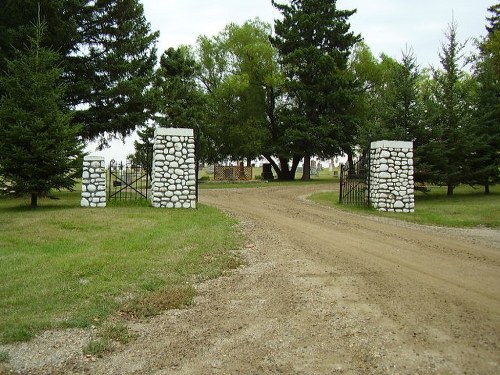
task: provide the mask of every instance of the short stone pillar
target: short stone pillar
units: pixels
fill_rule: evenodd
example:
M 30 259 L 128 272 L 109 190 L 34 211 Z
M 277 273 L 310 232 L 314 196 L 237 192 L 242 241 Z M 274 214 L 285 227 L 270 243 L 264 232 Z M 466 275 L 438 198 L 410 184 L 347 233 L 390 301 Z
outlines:
M 106 174 L 105 161 L 104 157 L 92 156 L 85 156 L 84 159 L 83 166 L 81 194 L 81 207 L 106 207 Z
M 196 192 L 196 175 L 195 144 L 194 133 L 192 129 L 176 128 L 157 128 L 155 132 L 151 197 L 153 207 L 172 208 L 196 208 L 196 201 L 197 197 Z
M 375 208 L 381 211 L 398 212 L 414 212 L 415 205 L 414 196 L 413 142 L 391 141 L 383 141 L 371 142 L 370 161 L 370 204 Z

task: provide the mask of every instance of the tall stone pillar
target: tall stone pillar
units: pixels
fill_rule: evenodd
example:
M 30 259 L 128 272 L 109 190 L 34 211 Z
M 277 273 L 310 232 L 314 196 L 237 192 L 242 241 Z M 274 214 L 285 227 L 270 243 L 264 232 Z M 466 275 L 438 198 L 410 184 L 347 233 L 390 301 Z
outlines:
M 194 133 L 192 129 L 177 128 L 158 128 L 155 132 L 151 197 L 153 207 L 172 208 L 196 208 L 196 183 L 196 175 L 195 144 Z
M 84 159 L 83 166 L 81 196 L 81 207 L 106 207 L 106 174 L 105 161 L 104 157 L 92 156 L 85 156 Z
M 375 208 L 381 211 L 400 212 L 414 212 L 415 205 L 414 196 L 413 142 L 391 141 L 384 140 L 371 143 L 370 162 L 370 187 L 369 192 L 371 205 Z

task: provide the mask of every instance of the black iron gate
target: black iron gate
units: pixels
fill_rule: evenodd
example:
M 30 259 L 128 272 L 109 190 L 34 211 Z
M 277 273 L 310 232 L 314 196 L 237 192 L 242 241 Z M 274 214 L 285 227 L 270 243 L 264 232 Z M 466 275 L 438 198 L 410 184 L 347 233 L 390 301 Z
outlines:
M 369 194 L 370 186 L 370 152 L 368 149 L 355 163 L 348 163 L 341 165 L 339 203 L 343 204 L 362 205 L 370 206 L 370 200 Z
M 151 178 L 149 170 L 129 161 L 117 163 L 114 159 L 109 163 L 108 174 L 108 200 L 127 200 L 148 199 L 149 197 Z

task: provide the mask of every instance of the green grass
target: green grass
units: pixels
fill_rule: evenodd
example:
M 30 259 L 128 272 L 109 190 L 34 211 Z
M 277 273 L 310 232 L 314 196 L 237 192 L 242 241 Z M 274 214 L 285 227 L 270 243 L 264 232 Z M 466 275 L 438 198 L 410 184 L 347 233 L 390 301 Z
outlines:
M 315 194 L 309 198 L 319 203 L 344 210 L 399 219 L 422 224 L 455 227 L 476 227 L 481 226 L 495 228 L 500 228 L 500 185 L 491 188 L 491 194 L 485 195 L 482 189 L 476 189 L 469 186 L 460 186 L 456 188 L 453 196 L 446 197 L 446 187 L 431 187 L 430 193 L 415 192 L 416 205 L 414 213 L 393 213 L 381 212 L 368 208 L 338 204 L 338 192 L 332 193 L 321 193 Z
M 196 210 L 170 210 L 154 209 L 141 204 L 130 205 L 112 204 L 105 209 L 79 208 L 80 193 L 56 193 L 58 200 L 41 199 L 39 209 L 31 210 L 27 199 L 0 199 L 0 344 L 28 340 L 41 331 L 54 328 L 99 326 L 111 316 L 122 315 L 139 318 L 158 313 L 164 308 L 179 307 L 190 303 L 194 295 L 193 283 L 221 275 L 225 270 L 239 266 L 240 262 L 231 251 L 240 245 L 234 220 L 227 217 L 215 209 L 202 205 Z

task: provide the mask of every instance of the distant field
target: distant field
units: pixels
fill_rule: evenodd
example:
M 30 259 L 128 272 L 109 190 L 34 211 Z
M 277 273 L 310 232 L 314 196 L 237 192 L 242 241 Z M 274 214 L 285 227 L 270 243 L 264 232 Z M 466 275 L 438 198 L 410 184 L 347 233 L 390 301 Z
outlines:
M 495 228 L 500 228 L 500 186 L 492 186 L 490 195 L 485 195 L 481 189 L 463 185 L 456 188 L 453 196 L 446 197 L 446 187 L 431 187 L 430 193 L 415 192 L 416 207 L 414 213 L 392 213 L 380 212 L 373 209 L 338 204 L 338 192 L 316 194 L 310 197 L 311 200 L 340 209 L 400 219 L 416 223 L 456 227 L 474 227 L 481 226 Z

